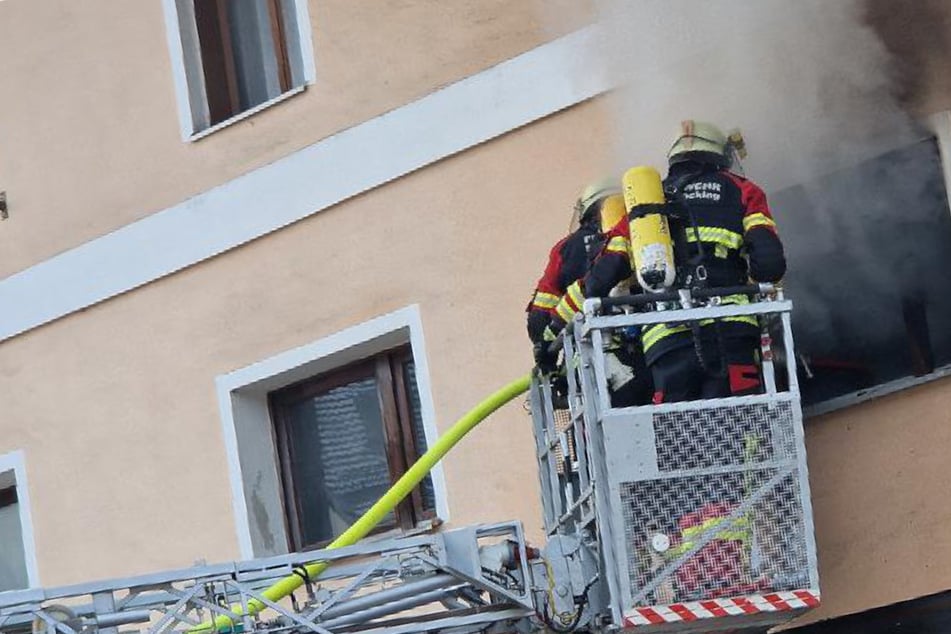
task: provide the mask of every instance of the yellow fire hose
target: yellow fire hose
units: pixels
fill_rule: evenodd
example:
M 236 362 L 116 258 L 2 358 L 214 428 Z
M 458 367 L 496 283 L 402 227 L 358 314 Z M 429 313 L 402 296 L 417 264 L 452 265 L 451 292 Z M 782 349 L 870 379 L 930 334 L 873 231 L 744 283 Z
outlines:
M 500 407 L 528 390 L 531 379 L 531 374 L 524 376 L 495 392 L 463 416 L 438 439 L 380 499 L 343 533 L 327 546 L 327 550 L 351 546 L 364 537 L 416 487 L 436 464 L 472 429 Z M 292 574 L 273 584 L 261 593 L 268 600 L 274 602 L 279 601 L 303 585 L 304 581 L 301 575 Z M 217 630 L 231 630 L 234 621 L 226 615 L 219 615 L 214 620 L 203 623 L 189 630 L 190 634 L 195 634 Z M 328 563 L 319 561 L 303 566 L 310 579 L 317 577 L 328 567 Z M 248 614 L 255 615 L 267 606 L 255 597 L 247 602 Z M 242 605 L 233 605 L 231 609 L 236 618 L 243 615 Z

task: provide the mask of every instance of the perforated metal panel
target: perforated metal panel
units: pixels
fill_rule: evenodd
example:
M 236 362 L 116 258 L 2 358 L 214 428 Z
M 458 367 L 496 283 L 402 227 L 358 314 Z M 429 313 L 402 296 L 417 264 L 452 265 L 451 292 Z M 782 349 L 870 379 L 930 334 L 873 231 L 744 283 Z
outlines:
M 626 408 L 611 408 L 604 368 L 603 344 L 614 330 L 658 318 L 650 313 L 605 316 L 587 315 L 577 320 L 565 341 L 571 414 L 555 410 L 543 384 L 532 391 L 547 530 L 569 534 L 584 530 L 597 537 L 602 563 L 600 579 L 608 595 L 602 609 L 618 627 L 644 627 L 660 632 L 763 631 L 792 617 L 796 611 L 818 605 L 818 578 L 799 396 L 794 367 L 781 367 L 782 385 L 778 386 L 769 346 L 792 350 L 787 301 L 749 307 L 750 314 L 778 314 L 782 325 L 781 344 L 764 337 L 763 366 L 765 394 Z M 677 312 L 685 318 L 700 320 L 725 316 L 732 308 L 714 306 Z M 583 522 L 571 511 L 582 499 L 596 514 Z M 786 353 L 784 364 L 795 357 Z
M 795 458 L 792 405 L 787 400 L 767 403 L 754 403 L 697 410 L 662 412 L 652 416 L 659 470 L 665 472 L 734 466 L 771 459 Z
M 641 466 L 634 476 L 617 467 L 611 470 L 623 559 L 619 557 L 627 587 L 628 605 L 635 606 L 710 599 L 809 588 L 812 582 L 799 457 L 795 433 L 797 410 L 791 401 L 762 400 L 715 407 L 709 405 L 654 413 L 646 417 L 630 416 L 631 438 L 645 437 L 633 428 L 649 424 L 653 446 L 636 448 Z M 624 418 L 615 421 L 612 442 L 605 447 L 611 465 L 611 453 L 624 451 L 617 432 L 624 429 Z M 642 463 L 654 459 L 653 469 Z
M 779 390 L 772 381 L 773 366 L 764 365 L 767 387 L 766 394 L 621 409 L 604 409 L 604 404 L 590 412 L 600 423 L 606 480 L 611 491 L 599 506 L 600 526 L 611 526 L 613 556 L 605 559 L 615 569 L 617 606 L 628 625 L 672 628 L 682 618 L 701 619 L 692 625 L 699 633 L 746 627 L 742 618 L 751 618 L 749 624 L 782 623 L 796 611 L 818 603 L 818 578 L 799 396 L 796 382 Z M 618 326 L 629 317 L 591 318 L 592 345 L 581 344 L 583 368 L 588 357 L 596 395 L 605 389 L 598 373 L 597 322 Z M 783 348 L 792 349 L 788 314 L 782 314 Z

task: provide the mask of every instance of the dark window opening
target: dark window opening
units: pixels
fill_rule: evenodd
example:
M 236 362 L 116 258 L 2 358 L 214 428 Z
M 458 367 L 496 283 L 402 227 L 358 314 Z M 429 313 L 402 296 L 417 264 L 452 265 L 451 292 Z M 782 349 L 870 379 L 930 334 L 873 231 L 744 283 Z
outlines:
M 951 241 L 951 217 L 940 156 L 935 139 L 928 139 L 828 175 L 808 184 L 777 192 L 769 201 L 776 212 L 789 263 L 786 285 L 794 305 L 793 324 L 799 350 L 807 367 L 800 376 L 804 404 L 811 405 L 904 378 L 927 375 L 939 367 L 951 364 Z
M 926 375 L 935 370 L 934 353 L 930 339 L 926 300 L 920 296 L 906 296 L 902 300 L 902 312 L 907 335 L 908 349 L 908 355 L 912 373 L 918 377 Z
M 426 450 L 426 445 L 414 364 L 410 348 L 405 346 L 273 392 L 269 398 L 276 433 L 290 541 L 295 550 L 320 547 L 339 535 L 363 514 Z M 412 528 L 422 521 L 436 517 L 432 479 L 428 476 L 378 527 L 377 531 Z
M 11 486 L 5 483 L 0 488 L 0 593 L 10 590 L 19 590 L 29 587 L 29 576 L 27 568 L 22 526 L 20 520 L 20 514 L 19 503 L 16 484 Z M 9 475 L 8 471 L 6 475 L 0 472 L 0 476 Z
M 18 499 L 15 486 L 0 489 L 0 508 L 11 506 L 18 503 Z

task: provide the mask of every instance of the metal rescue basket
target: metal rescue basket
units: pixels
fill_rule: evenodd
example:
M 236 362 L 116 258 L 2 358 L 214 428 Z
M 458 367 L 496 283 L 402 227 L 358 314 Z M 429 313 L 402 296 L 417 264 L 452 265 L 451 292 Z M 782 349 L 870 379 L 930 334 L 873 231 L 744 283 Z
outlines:
M 755 298 L 747 305 L 718 305 L 715 297 L 737 289 L 717 289 L 672 295 L 677 310 L 607 314 L 611 308 L 629 310 L 659 296 L 636 296 L 589 301 L 564 338 L 567 402 L 554 398 L 548 381 L 534 381 L 531 396 L 547 535 L 577 535 L 597 551 L 601 561 L 601 618 L 617 627 L 679 632 L 764 631 L 819 603 L 818 574 L 798 384 L 790 319 L 791 303 L 771 286 L 742 288 Z M 765 390 L 758 395 L 622 408 L 611 407 L 605 369 L 605 343 L 620 333 L 655 323 L 690 323 L 741 315 L 756 315 L 764 329 L 760 353 Z

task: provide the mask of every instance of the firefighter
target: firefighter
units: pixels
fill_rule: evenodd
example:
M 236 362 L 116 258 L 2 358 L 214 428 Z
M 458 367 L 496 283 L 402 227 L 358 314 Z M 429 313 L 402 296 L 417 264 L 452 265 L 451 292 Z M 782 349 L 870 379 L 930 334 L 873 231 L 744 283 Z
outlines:
M 732 154 L 728 138 L 713 124 L 685 120 L 668 154 L 669 170 L 663 185 L 675 234 L 680 234 L 677 246 L 679 269 L 677 284 L 683 287 L 718 287 L 744 285 L 750 278 L 756 282 L 778 282 L 786 272 L 783 249 L 763 191 L 751 181 L 731 172 Z M 756 357 L 760 331 L 755 317 L 740 316 L 693 328 L 685 324 L 659 324 L 645 328 L 641 335 L 642 347 L 654 381 L 654 403 L 758 393 L 761 385 Z M 607 234 L 607 245 L 586 276 L 569 287 L 549 328 L 551 333 L 557 333 L 587 297 L 603 297 L 619 281 L 631 276 L 629 228 L 626 217 Z M 720 304 L 744 304 L 750 301 L 744 294 L 720 298 Z
M 591 264 L 605 247 L 604 234 L 618 223 L 624 216 L 624 203 L 615 179 L 603 179 L 584 188 L 575 206 L 575 211 L 579 221 L 579 228 L 560 241 L 551 249 L 548 263 L 527 308 L 528 334 L 533 343 L 536 364 L 543 373 L 550 374 L 556 370 L 558 354 L 550 349 L 556 336 L 549 327 L 553 319 L 562 321 L 557 312 L 564 306 L 563 298 L 588 271 Z M 652 390 L 638 342 L 618 338 L 609 342 L 605 355 L 609 387 L 613 404 L 620 407 L 649 402 Z M 570 314 L 563 313 L 564 320 L 570 319 Z
M 713 288 L 745 285 L 751 279 L 755 282 L 779 282 L 786 270 L 784 251 L 764 193 L 755 183 L 730 171 L 733 155 L 728 138 L 714 124 L 690 120 L 684 121 L 668 154 L 669 170 L 664 182 L 665 192 L 673 216 L 680 220 L 683 256 L 682 285 Z M 726 318 L 701 326 L 659 324 L 644 330 L 643 338 L 645 351 L 655 384 L 654 401 L 658 403 L 758 393 L 762 389 L 757 356 L 760 334 L 759 322 L 752 315 Z M 720 305 L 749 304 L 747 295 L 735 294 L 719 298 Z
M 584 276 L 600 247 L 602 236 L 601 207 L 606 199 L 617 194 L 619 190 L 613 179 L 603 178 L 586 186 L 575 200 L 573 226 L 577 221 L 577 228 L 556 243 L 548 254 L 548 262 L 526 309 L 528 333 L 534 347 L 535 361 L 541 371 L 546 374 L 554 372 L 558 357 L 557 353 L 551 353 L 550 344 L 555 338 L 548 329 L 559 302 L 571 283 Z
M 555 360 L 547 351 L 544 339 L 544 333 L 562 296 L 572 282 L 584 276 L 588 269 L 590 260 L 601 235 L 600 209 L 604 199 L 617 193 L 618 189 L 611 179 L 602 179 L 585 187 L 580 194 L 575 204 L 575 214 L 578 220 L 578 227 L 567 236 L 561 239 L 551 248 L 547 264 L 526 309 L 528 335 L 534 345 L 535 357 L 539 368 L 546 372 L 554 371 Z

